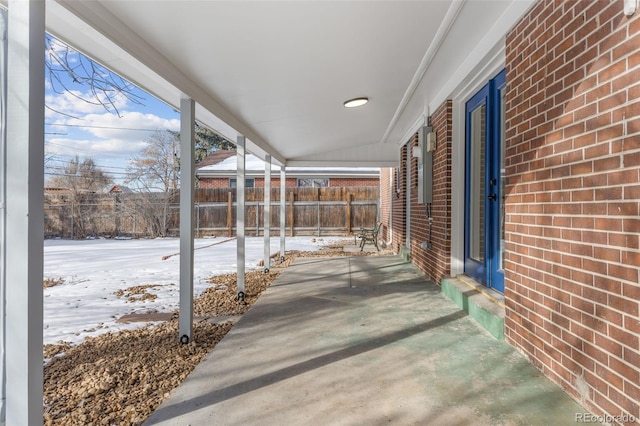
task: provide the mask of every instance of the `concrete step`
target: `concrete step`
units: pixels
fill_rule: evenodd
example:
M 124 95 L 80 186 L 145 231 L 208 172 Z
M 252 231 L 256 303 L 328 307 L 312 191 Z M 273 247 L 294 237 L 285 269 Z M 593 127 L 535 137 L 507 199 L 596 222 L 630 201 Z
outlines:
M 464 277 L 446 278 L 442 280 L 441 291 L 494 337 L 499 340 L 504 340 L 504 319 L 505 313 L 504 296 L 500 293 L 483 285 L 469 277 L 463 276 Z

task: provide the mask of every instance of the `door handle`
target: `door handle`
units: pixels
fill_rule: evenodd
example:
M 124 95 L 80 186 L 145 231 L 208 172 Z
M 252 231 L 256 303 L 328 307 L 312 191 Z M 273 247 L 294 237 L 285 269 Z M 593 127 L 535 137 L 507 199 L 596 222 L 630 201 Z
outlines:
M 497 197 L 496 194 L 492 194 L 487 197 L 487 198 L 492 201 L 496 201 Z

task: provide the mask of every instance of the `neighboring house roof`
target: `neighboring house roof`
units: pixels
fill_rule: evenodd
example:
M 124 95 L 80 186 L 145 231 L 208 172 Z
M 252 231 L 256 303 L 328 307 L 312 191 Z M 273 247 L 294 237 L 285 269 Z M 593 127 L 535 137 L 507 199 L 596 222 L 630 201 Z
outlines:
M 45 193 L 52 194 L 65 194 L 70 192 L 70 190 L 66 188 L 58 187 L 45 187 Z
M 211 165 L 216 164 L 232 156 L 236 155 L 236 150 L 219 150 L 221 149 L 215 151 L 209 155 L 200 162 L 196 164 L 196 168 L 199 169 Z
M 133 193 L 134 191 L 130 188 L 126 186 L 116 184 L 107 192 L 111 193 L 116 192 L 129 193 Z
M 379 178 L 380 172 L 380 168 L 368 167 L 286 167 L 287 177 L 346 177 L 359 178 L 366 177 Z M 210 163 L 204 166 L 199 165 L 204 163 L 209 157 L 199 164 L 195 174 L 199 178 L 226 177 L 235 177 L 237 166 L 237 158 L 235 151 L 223 151 L 231 154 L 215 163 Z M 263 176 L 265 169 L 265 162 L 252 154 L 247 154 L 245 158 L 245 172 L 247 176 Z M 280 167 L 275 165 L 271 165 L 272 175 L 280 172 Z

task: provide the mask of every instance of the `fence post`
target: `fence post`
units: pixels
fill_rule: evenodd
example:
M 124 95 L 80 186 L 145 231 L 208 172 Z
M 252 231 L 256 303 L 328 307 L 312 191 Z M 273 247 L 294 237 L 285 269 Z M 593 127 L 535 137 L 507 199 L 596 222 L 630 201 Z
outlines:
M 351 204 L 353 196 L 351 193 L 347 193 L 346 196 L 346 233 L 349 234 L 351 233 Z
M 199 239 L 200 235 L 199 227 L 200 225 L 200 208 L 199 204 L 200 203 L 196 204 L 196 235 Z
M 322 188 L 318 187 L 317 196 L 317 236 L 320 237 L 321 217 L 320 207 L 321 189 Z
M 115 232 L 114 232 L 116 236 L 119 236 L 120 224 L 119 210 L 119 206 L 120 198 L 118 193 L 114 193 L 114 211 L 115 219 L 114 217 Z
M 259 235 L 260 222 L 260 218 L 259 209 L 260 203 L 258 200 L 256 203 L 256 237 L 260 236 Z M 256 193 L 255 195 L 257 195 Z
M 227 220 L 228 236 L 231 237 L 232 235 L 232 210 L 233 206 L 232 199 L 232 193 L 230 190 L 228 193 L 228 201 Z
M 293 191 L 291 192 L 290 207 L 290 213 L 289 211 L 290 217 L 291 235 L 289 236 L 293 237 L 294 235 L 294 205 L 295 195 Z

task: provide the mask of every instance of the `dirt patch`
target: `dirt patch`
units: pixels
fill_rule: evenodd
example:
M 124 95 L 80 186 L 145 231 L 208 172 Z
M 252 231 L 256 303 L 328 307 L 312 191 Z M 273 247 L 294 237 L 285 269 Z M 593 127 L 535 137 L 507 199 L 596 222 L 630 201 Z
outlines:
M 43 281 L 43 286 L 44 288 L 48 288 L 56 286 L 61 284 L 65 282 L 65 280 L 61 277 L 57 278 L 45 278 Z
M 44 345 L 43 351 L 43 355 L 45 359 L 52 358 L 58 355 L 62 354 L 71 348 L 72 344 L 69 342 L 63 341 L 59 341 L 58 344 L 50 344 Z
M 131 331 L 124 331 L 87 338 L 83 343 L 73 346 L 67 342 L 44 346 L 44 357 L 53 359 L 44 367 L 44 424 L 49 425 L 73 425 L 84 424 L 107 425 L 140 425 L 214 347 L 231 328 L 241 314 L 245 313 L 261 294 L 277 277 L 279 273 L 248 272 L 245 276 L 246 305 L 237 301 L 237 274 L 226 274 L 210 278 L 211 287 L 194 301 L 194 315 L 203 319 L 194 325 L 193 335 L 194 341 L 187 345 L 178 345 L 178 312 L 168 313 L 153 312 L 144 315 L 147 321 L 169 320 L 161 324 Z M 147 289 L 158 285 L 134 286 L 122 291 L 119 297 L 135 298 L 145 294 Z M 212 318 L 226 320 L 221 323 L 214 324 Z M 128 319 L 141 319 L 136 316 Z
M 123 290 L 118 290 L 113 294 L 120 298 L 125 297 L 130 303 L 156 299 L 157 295 L 148 292 L 147 289 L 160 287 L 163 285 L 157 284 L 146 284 L 144 285 L 133 286 Z
M 153 312 L 139 313 L 126 314 L 117 319 L 116 323 L 146 322 L 169 321 L 177 317 L 176 313 L 170 313 L 154 311 Z
M 393 251 L 389 248 L 380 245 L 380 250 L 373 252 L 363 251 L 345 252 L 343 247 L 348 246 L 355 245 L 353 238 L 349 239 L 341 240 L 323 247 L 319 250 L 315 251 L 286 251 L 287 255 L 284 262 L 278 262 L 273 266 L 278 267 L 287 267 L 293 263 L 297 258 L 326 257 L 368 256 L 392 255 Z M 279 252 L 275 258 L 280 259 Z
M 238 292 L 237 285 L 237 274 L 227 274 L 211 277 L 208 281 L 213 285 L 201 294 L 194 303 L 194 315 L 200 317 L 210 317 L 228 315 L 240 315 L 246 312 L 249 308 L 279 275 L 279 272 L 273 272 L 267 273 L 255 271 L 245 273 L 245 300 L 246 304 L 239 303 L 237 299 Z
M 82 344 L 66 349 L 64 356 L 54 358 L 44 369 L 44 424 L 49 425 L 75 425 L 84 424 L 107 425 L 137 425 L 142 423 L 148 416 L 168 395 L 171 390 L 178 386 L 213 347 L 224 337 L 231 327 L 231 323 L 213 324 L 205 321 L 195 324 L 193 332 L 194 341 L 186 346 L 177 344 L 178 322 L 174 320 L 156 326 L 87 338 Z

